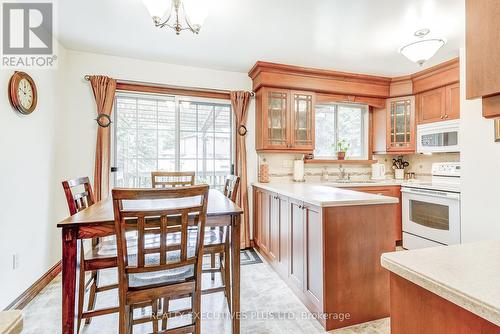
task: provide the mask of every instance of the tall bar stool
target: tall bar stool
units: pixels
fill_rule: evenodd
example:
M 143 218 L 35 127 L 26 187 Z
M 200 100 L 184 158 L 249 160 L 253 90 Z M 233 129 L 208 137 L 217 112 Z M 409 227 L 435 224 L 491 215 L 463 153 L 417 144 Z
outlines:
M 130 334 L 135 324 L 152 322 L 153 332 L 165 334 L 172 333 L 200 333 L 201 287 L 201 275 L 203 256 L 204 233 L 209 189 L 208 185 L 163 189 L 112 189 L 118 251 L 119 295 L 119 334 Z M 192 313 L 190 324 L 167 330 L 167 319 Z M 177 299 L 191 297 L 191 307 L 170 312 L 169 307 L 169 300 Z M 152 306 L 152 316 L 134 319 L 133 309 L 148 304 Z M 137 229 L 137 243 L 130 245 L 126 237 L 126 230 Z M 152 235 L 159 240 L 159 246 L 147 247 L 145 239 Z M 150 206 L 146 208 L 138 202 L 148 200 Z M 135 246 L 135 252 L 131 254 L 129 250 Z M 161 319 L 161 330 L 158 329 Z
M 96 310 L 95 306 L 97 295 L 102 292 L 118 288 L 118 284 L 106 285 L 100 285 L 99 281 L 102 269 L 117 268 L 117 262 L 116 245 L 114 241 L 109 241 L 96 238 L 91 239 L 91 249 L 86 251 L 84 245 L 84 240 L 80 240 L 80 268 L 77 324 L 79 332 L 82 319 L 86 319 L 84 323 L 90 324 L 92 317 L 118 312 L 118 307 L 110 307 Z M 94 204 L 94 198 L 91 185 L 88 177 L 79 178 L 63 181 L 62 184 L 65 194 L 70 214 L 73 215 L 82 210 Z M 88 306 L 86 311 L 84 311 L 84 301 L 85 291 L 90 286 Z M 85 274 L 90 272 L 90 279 L 85 283 Z M 84 188 L 78 191 L 77 188 Z
M 155 171 L 151 173 L 152 184 L 152 188 L 166 188 L 186 186 L 191 186 L 195 184 L 195 172 L 187 171 L 189 172 L 171 172 Z

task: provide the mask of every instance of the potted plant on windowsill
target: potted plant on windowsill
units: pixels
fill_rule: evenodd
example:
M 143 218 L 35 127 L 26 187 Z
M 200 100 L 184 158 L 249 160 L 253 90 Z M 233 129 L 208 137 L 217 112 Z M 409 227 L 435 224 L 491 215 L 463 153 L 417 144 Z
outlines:
M 342 139 L 337 144 L 337 159 L 340 160 L 345 160 L 346 152 L 349 150 L 350 146 L 350 145 L 346 140 Z

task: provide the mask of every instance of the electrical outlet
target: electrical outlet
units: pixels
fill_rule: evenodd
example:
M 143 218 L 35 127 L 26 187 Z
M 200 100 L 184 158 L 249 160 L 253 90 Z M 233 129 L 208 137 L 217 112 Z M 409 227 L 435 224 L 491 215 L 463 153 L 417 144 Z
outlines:
M 16 253 L 12 255 L 12 269 L 15 270 L 19 268 L 19 254 Z

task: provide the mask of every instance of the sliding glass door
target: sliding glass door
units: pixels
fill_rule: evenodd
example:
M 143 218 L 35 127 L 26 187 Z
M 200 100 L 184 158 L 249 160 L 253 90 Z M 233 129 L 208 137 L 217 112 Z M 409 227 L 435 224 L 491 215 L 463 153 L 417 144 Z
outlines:
M 115 187 L 151 187 L 150 173 L 155 170 L 172 171 L 196 171 L 197 182 L 204 182 L 221 189 L 226 176 L 231 172 L 233 154 L 232 117 L 230 102 L 223 100 L 213 100 L 176 96 L 119 93 L 116 98 L 114 117 L 114 145 Z

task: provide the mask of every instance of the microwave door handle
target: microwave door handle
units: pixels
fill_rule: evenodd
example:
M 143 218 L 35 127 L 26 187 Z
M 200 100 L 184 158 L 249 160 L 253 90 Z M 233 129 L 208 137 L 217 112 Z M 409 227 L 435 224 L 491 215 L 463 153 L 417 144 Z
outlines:
M 444 198 L 455 199 L 459 199 L 459 194 L 457 193 L 446 192 L 435 190 L 418 189 L 414 188 L 404 188 L 400 191 L 408 193 L 425 195 L 430 196 Z

